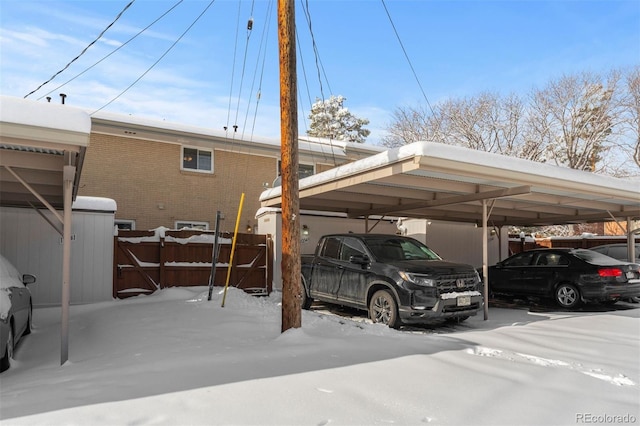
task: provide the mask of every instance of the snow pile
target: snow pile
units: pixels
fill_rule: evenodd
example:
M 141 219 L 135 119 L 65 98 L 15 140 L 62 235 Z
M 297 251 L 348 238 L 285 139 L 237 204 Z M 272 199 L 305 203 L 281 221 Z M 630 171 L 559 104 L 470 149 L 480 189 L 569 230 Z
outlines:
M 303 312 L 302 327 L 281 333 L 281 298 L 277 292 L 267 297 L 254 297 L 230 287 L 222 308 L 223 290 L 216 288 L 212 301 L 207 301 L 207 287 L 169 288 L 152 295 L 70 308 L 70 362 L 59 366 L 60 309 L 54 307 L 34 310 L 34 332 L 19 344 L 13 366 L 1 376 L 0 420 L 7 425 L 112 425 L 116 424 L 267 425 L 483 424 L 498 425 L 584 424 L 591 419 L 627 419 L 629 424 L 640 422 L 640 342 L 640 309 L 634 304 L 587 309 L 577 312 L 531 312 L 525 309 L 490 308 L 488 322 L 476 315 L 463 323 L 395 330 L 375 324 L 346 310 L 328 311 L 320 307 Z

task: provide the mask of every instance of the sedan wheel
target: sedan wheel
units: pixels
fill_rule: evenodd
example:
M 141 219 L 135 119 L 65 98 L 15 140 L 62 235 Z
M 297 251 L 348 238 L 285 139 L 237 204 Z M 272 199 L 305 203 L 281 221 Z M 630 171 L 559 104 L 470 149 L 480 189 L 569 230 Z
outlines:
M 14 336 L 12 327 L 10 327 L 8 336 L 7 347 L 7 352 L 9 359 L 13 359 L 14 355 Z
M 32 330 L 32 323 L 33 309 L 31 305 L 30 304 L 29 309 L 27 323 L 25 330 L 23 333 L 23 337 L 24 336 L 31 334 Z
M 576 307 L 580 304 L 580 295 L 578 289 L 574 285 L 570 284 L 560 284 L 557 288 L 555 293 L 555 297 L 556 301 L 561 307 L 569 309 Z
M 0 372 L 7 370 L 10 366 L 10 361 L 13 357 L 13 345 L 14 347 L 13 331 L 11 327 L 9 327 L 9 331 L 8 335 L 6 348 L 2 358 L 0 361 Z
M 380 323 L 385 324 L 392 328 L 396 328 L 399 327 L 400 323 L 398 316 L 397 304 L 391 293 L 385 290 L 380 290 L 374 294 L 369 304 L 369 318 L 375 323 Z

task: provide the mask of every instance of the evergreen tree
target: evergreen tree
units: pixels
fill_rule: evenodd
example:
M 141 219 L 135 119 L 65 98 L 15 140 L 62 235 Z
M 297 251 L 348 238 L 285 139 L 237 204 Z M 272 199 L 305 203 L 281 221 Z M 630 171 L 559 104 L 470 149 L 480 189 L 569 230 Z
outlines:
M 310 129 L 306 132 L 310 136 L 320 137 L 344 141 L 363 143 L 371 131 L 362 127 L 369 124 L 369 120 L 356 117 L 343 105 L 346 98 L 340 95 L 336 96 L 332 95 L 328 100 L 323 100 L 316 98 L 316 102 L 312 106 L 309 118 L 311 120 Z

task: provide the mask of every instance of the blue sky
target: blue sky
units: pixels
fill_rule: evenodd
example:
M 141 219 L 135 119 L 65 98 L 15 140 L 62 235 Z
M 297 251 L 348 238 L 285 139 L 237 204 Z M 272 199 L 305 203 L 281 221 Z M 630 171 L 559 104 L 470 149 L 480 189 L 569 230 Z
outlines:
M 479 1 L 439 0 L 306 0 L 296 2 L 298 41 L 298 77 L 300 135 L 305 132 L 311 101 L 337 93 L 348 98 L 345 104 L 355 115 L 371 120 L 369 143 L 377 144 L 397 107 L 417 106 L 426 103 L 384 9 L 385 4 L 429 102 L 479 95 L 483 91 L 524 94 L 564 75 L 585 71 L 602 72 L 640 64 L 640 0 Z M 51 82 L 27 98 L 37 100 L 51 95 L 53 102 L 60 102 L 59 93 L 68 94 L 66 103 L 92 110 L 101 110 L 222 130 L 237 124 L 245 136 L 278 137 L 280 132 L 276 0 L 136 0 L 98 42 Z M 0 94 L 23 97 L 64 67 L 105 29 L 131 0 L 80 0 L 62 1 L 0 0 Z M 320 79 L 304 9 L 307 5 L 321 66 Z M 177 3 L 173 11 L 115 53 L 111 53 Z M 251 33 L 246 30 L 250 16 L 254 19 Z M 191 24 L 191 29 L 170 49 Z

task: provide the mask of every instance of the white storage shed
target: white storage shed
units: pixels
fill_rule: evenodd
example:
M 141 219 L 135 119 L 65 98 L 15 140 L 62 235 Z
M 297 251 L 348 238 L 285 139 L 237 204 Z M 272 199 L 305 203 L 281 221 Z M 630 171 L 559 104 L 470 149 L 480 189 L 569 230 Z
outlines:
M 32 293 L 34 306 L 60 306 L 61 300 L 63 243 L 61 235 L 45 220 L 53 221 L 53 214 L 46 209 L 38 210 L 30 208 L 0 207 L 0 252 L 17 267 L 21 273 L 29 273 L 37 276 L 37 282 L 29 286 Z M 112 300 L 113 275 L 113 240 L 116 205 L 115 201 L 110 199 L 78 196 L 73 204 L 73 210 L 71 232 L 71 275 L 70 304 L 82 304 Z

